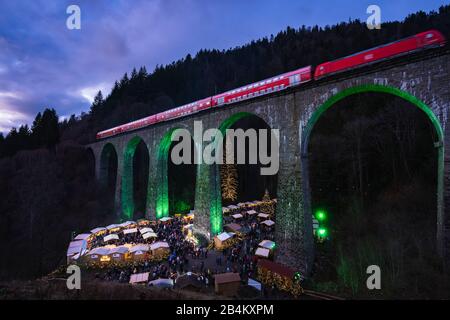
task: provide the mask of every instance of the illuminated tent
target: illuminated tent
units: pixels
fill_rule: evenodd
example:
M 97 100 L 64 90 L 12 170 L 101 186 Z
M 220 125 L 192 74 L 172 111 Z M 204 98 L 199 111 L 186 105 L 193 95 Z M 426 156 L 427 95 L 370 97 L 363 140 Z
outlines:
M 170 217 L 164 217 L 158 220 L 162 222 L 167 222 L 173 219 Z
M 271 220 L 266 220 L 260 223 L 263 224 L 269 227 L 273 227 L 271 226 L 275 225 L 275 222 Z
M 214 237 L 214 243 L 216 248 L 218 249 L 222 249 L 228 246 L 230 242 L 234 235 L 233 233 L 224 232 Z
M 76 240 L 78 241 L 73 241 L 69 243 L 69 245 L 66 256 L 67 256 L 67 263 L 69 264 L 74 261 L 76 260 L 86 252 L 87 242 L 84 240 Z
M 98 232 L 98 234 L 106 232 L 107 229 L 103 227 L 98 227 L 94 229 L 93 228 L 90 232 L 93 234 L 97 234 Z
M 123 228 L 128 227 L 130 227 L 136 224 L 136 222 L 132 221 L 128 221 L 124 222 L 118 225 L 118 226 Z
M 257 214 L 258 213 L 254 210 L 248 210 L 250 211 L 246 211 L 247 215 L 251 215 L 250 216 Z
M 155 258 L 164 258 L 168 256 L 170 252 L 170 248 L 168 243 L 164 241 L 159 241 L 150 245 L 150 250 L 152 254 Z
M 149 223 L 151 222 L 147 219 L 139 219 L 138 221 L 137 219 L 137 223 L 139 226 L 143 226 L 151 224 Z
M 114 240 L 119 240 L 119 236 L 116 234 L 110 234 L 108 235 L 103 238 L 104 242 L 108 242 Z
M 239 214 L 233 214 L 232 217 L 237 220 L 243 218 L 243 215 L 238 213 Z
M 144 234 L 150 232 L 154 232 L 152 228 L 146 227 L 144 228 L 143 228 L 139 230 L 141 234 Z
M 224 229 L 228 232 L 233 232 L 235 233 L 241 231 L 242 227 L 243 228 L 240 224 L 235 223 L 232 223 L 224 225 Z
M 255 255 L 259 257 L 266 258 L 268 258 L 270 254 L 270 250 L 265 248 L 258 247 L 255 252 Z
M 131 229 L 127 229 L 123 230 L 124 235 L 125 234 L 129 234 L 136 233 L 138 232 L 138 229 L 136 228 L 129 228 Z
M 110 249 L 105 247 L 98 247 L 91 250 L 87 253 L 87 256 L 91 262 L 96 262 L 100 261 L 102 262 L 106 262 L 110 261 L 110 259 L 109 255 Z
M 259 213 L 258 216 L 258 218 L 265 219 L 267 219 L 269 216 L 269 214 L 261 213 Z
M 109 256 L 114 260 L 119 261 L 124 261 L 129 251 L 129 248 L 126 246 L 118 246 L 114 248 L 111 248 L 109 252 Z
M 87 241 L 91 236 L 90 232 L 89 234 L 87 233 L 83 233 L 85 234 L 79 234 L 73 239 L 76 240 L 85 240 Z
M 144 273 L 133 274 L 130 276 L 130 280 L 129 283 L 132 284 L 138 283 L 147 282 L 149 278 L 149 272 Z
M 149 250 L 149 245 L 145 244 L 139 244 L 130 248 L 129 251 L 133 259 L 138 260 L 145 259 Z
M 145 241 L 146 240 L 150 238 L 157 238 L 157 234 L 153 232 L 148 232 L 143 234 L 142 233 L 142 237 Z
M 265 248 L 271 250 L 275 248 L 275 242 L 274 242 L 270 240 L 265 240 L 261 241 L 258 245 L 260 247 Z

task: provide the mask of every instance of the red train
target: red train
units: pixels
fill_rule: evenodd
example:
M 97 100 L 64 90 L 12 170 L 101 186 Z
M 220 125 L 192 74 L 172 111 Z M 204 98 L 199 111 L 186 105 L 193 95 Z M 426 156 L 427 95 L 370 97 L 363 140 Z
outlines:
M 163 112 L 97 133 L 97 139 L 101 139 L 148 126 L 157 123 L 189 115 L 203 110 L 237 102 L 249 99 L 274 92 L 284 90 L 290 87 L 297 86 L 312 80 L 312 66 L 308 66 L 293 71 L 254 83 L 194 102 Z M 320 79 L 330 75 L 346 71 L 376 62 L 421 50 L 444 45 L 446 41 L 444 36 L 439 31 L 431 30 L 407 38 L 348 56 L 340 59 L 323 63 L 317 66 L 314 73 L 314 80 Z

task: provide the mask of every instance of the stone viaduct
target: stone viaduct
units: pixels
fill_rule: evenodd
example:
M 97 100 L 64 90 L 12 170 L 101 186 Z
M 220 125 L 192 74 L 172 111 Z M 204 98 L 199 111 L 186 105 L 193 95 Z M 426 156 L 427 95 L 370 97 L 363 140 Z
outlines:
M 132 158 L 137 145 L 142 139 L 149 151 L 149 173 L 146 216 L 153 219 L 168 215 L 168 196 L 167 167 L 171 133 L 178 128 L 185 128 L 192 132 L 194 121 L 202 121 L 204 130 L 211 128 L 227 128 L 240 118 L 252 115 L 262 118 L 271 128 L 279 129 L 280 166 L 278 174 L 278 181 L 275 236 L 277 245 L 276 260 L 290 265 L 303 272 L 309 272 L 314 256 L 308 166 L 308 143 L 311 132 L 320 115 L 337 102 L 351 95 L 366 92 L 381 92 L 403 98 L 424 112 L 434 126 L 438 140 L 434 142 L 438 150 L 437 213 L 437 233 L 436 238 L 439 251 L 446 261 L 450 262 L 450 151 L 450 127 L 448 123 L 448 114 L 450 107 L 450 50 L 445 47 L 379 63 L 287 90 L 222 107 L 218 107 L 183 118 L 176 119 L 96 142 L 88 146 L 94 153 L 96 165 L 96 176 L 104 182 L 107 174 L 106 165 L 107 157 L 114 153 L 117 155 L 118 167 L 115 194 L 117 213 L 115 221 L 131 219 L 133 214 Z M 220 178 L 216 165 L 197 164 L 195 199 L 195 213 L 194 226 L 197 231 L 211 237 L 222 230 L 222 220 Z

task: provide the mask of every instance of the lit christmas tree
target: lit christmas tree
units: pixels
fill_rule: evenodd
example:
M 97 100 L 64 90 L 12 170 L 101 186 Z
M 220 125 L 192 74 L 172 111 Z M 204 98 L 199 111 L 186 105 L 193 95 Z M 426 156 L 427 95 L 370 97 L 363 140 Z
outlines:
M 272 200 L 271 199 L 268 190 L 266 189 L 263 197 L 262 200 L 263 203 L 261 205 L 259 211 L 266 214 L 272 215 L 275 211 L 274 201 Z
M 224 200 L 232 201 L 236 201 L 237 197 L 238 181 L 238 176 L 236 166 L 233 164 L 223 164 L 220 171 L 221 177 L 221 182 L 222 196 Z

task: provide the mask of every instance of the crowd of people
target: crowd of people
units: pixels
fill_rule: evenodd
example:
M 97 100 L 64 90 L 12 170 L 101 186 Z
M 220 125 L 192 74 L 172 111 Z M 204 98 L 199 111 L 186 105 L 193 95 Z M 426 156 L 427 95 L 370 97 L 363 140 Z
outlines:
M 242 211 L 243 217 L 237 221 L 230 215 L 224 216 L 224 225 L 231 223 L 236 223 L 242 226 L 239 233 L 235 235 L 235 239 L 230 246 L 220 250 L 213 248 L 210 243 L 196 244 L 186 237 L 187 231 L 186 225 L 190 223 L 181 217 L 174 217 L 170 220 L 163 222 L 159 221 L 150 226 L 158 236 L 149 240 L 144 240 L 139 232 L 120 235 L 119 240 L 115 240 L 117 245 L 128 243 L 141 243 L 159 241 L 164 241 L 168 243 L 170 248 L 170 253 L 167 259 L 162 261 L 141 261 L 125 267 L 113 266 L 96 272 L 95 277 L 99 279 L 128 283 L 133 274 L 149 272 L 148 283 L 159 278 L 174 280 L 175 288 L 179 278 L 187 275 L 195 278 L 198 285 L 212 290 L 214 282 L 214 275 L 227 272 L 239 273 L 242 281 L 247 282 L 248 278 L 256 278 L 257 259 L 254 252 L 262 240 L 274 240 L 273 228 L 262 225 L 256 215 L 246 215 L 244 208 Z M 95 237 L 92 241 L 93 246 L 103 245 L 103 235 Z

